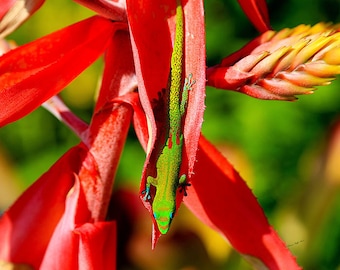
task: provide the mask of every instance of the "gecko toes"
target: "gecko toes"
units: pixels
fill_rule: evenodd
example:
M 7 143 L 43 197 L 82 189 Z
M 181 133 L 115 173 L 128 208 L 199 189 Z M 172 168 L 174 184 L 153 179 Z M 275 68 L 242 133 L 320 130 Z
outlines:
M 145 194 L 143 198 L 143 201 L 147 201 L 151 199 L 151 196 L 148 189 L 144 190 L 140 193 L 142 194 Z
M 184 183 L 180 185 L 179 188 L 179 192 L 181 193 L 183 192 L 184 194 L 182 195 L 186 196 L 188 195 L 186 189 L 188 186 L 191 186 L 191 183 Z

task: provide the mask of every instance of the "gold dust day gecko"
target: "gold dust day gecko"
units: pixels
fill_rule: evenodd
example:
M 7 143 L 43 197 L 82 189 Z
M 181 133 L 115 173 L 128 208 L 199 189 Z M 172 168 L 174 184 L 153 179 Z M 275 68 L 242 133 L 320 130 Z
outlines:
M 167 91 L 166 103 L 167 109 L 166 118 L 168 131 L 165 143 L 161 146 L 161 150 L 156 161 L 156 165 L 157 177 L 147 176 L 146 187 L 142 193 L 146 195 L 142 198 L 146 201 L 151 199 L 150 191 L 151 185 L 156 188 L 156 192 L 152 202 L 152 206 L 153 214 L 159 230 L 162 234 L 166 234 L 169 229 L 172 220 L 176 210 L 176 194 L 179 187 L 185 188 L 186 182 L 186 174 L 179 176 L 182 160 L 182 152 L 184 140 L 182 126 L 182 121 L 185 114 L 188 100 L 188 92 L 192 87 L 195 82 L 192 78 L 191 74 L 185 79 L 184 84 L 182 78 L 184 74 L 183 68 L 184 52 L 184 19 L 183 8 L 180 0 L 176 0 L 175 40 L 170 64 L 171 66 Z

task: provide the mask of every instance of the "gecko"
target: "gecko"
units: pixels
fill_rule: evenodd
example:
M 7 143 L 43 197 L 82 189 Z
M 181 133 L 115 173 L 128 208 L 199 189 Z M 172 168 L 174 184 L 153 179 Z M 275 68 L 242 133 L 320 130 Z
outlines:
M 142 193 L 144 194 L 143 201 L 151 200 L 150 189 L 152 184 L 156 189 L 156 192 L 152 202 L 153 215 L 156 221 L 159 230 L 161 234 L 166 234 L 169 228 L 176 211 L 176 194 L 178 188 L 183 188 L 186 196 L 185 186 L 189 185 L 186 181 L 186 174 L 179 176 L 182 160 L 182 153 L 184 141 L 184 137 L 182 127 L 182 122 L 186 111 L 188 99 L 188 93 L 195 82 L 192 78 L 192 74 L 185 78 L 184 83 L 182 78 L 184 74 L 183 68 L 184 52 L 184 19 L 183 8 L 180 0 L 176 0 L 175 38 L 173 50 L 170 63 L 170 71 L 167 92 L 168 96 L 165 98 L 167 109 L 166 117 L 167 125 L 167 137 L 156 162 L 157 177 L 147 176 L 146 187 Z

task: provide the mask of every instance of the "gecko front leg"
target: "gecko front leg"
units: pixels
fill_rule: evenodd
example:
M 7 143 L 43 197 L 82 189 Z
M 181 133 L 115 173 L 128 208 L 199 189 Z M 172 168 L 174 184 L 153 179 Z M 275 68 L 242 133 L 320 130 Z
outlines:
M 196 82 L 197 81 L 193 80 L 193 75 L 190 73 L 187 78 L 186 77 L 184 83 L 183 88 L 181 102 L 180 107 L 180 111 L 182 118 L 184 114 L 185 114 L 188 101 L 189 93 L 190 89 L 191 91 L 193 86 Z
M 189 95 L 189 91 L 192 90 L 193 85 L 197 82 L 193 79 L 193 76 L 191 72 L 186 79 L 185 77 L 185 79 L 183 87 L 182 96 L 180 106 L 181 117 L 185 117 L 184 116 L 186 112 Z M 180 192 L 184 191 L 184 196 L 187 196 L 186 187 L 192 185 L 189 183 L 187 183 L 186 176 L 184 173 L 179 179 L 178 187 Z M 180 139 L 182 144 L 184 144 L 184 141 L 183 134 L 182 134 Z

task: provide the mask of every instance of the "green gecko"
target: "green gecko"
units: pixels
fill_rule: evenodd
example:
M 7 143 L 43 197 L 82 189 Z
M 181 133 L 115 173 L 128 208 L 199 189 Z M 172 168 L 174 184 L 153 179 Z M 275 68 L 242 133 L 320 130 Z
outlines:
M 176 0 L 176 18 L 175 39 L 174 46 L 171 58 L 171 68 L 169 77 L 167 97 L 167 113 L 165 121 L 167 121 L 168 132 L 165 143 L 162 147 L 156 163 L 157 177 L 148 176 L 146 182 L 146 188 L 142 193 L 146 195 L 143 197 L 144 201 L 151 199 L 150 190 L 151 185 L 156 187 L 156 192 L 152 202 L 152 206 L 153 214 L 159 230 L 162 234 L 166 234 L 169 229 L 172 220 L 176 210 L 176 197 L 177 189 L 186 185 L 186 174 L 179 176 L 182 160 L 182 153 L 184 138 L 182 128 L 182 118 L 185 116 L 188 99 L 188 92 L 192 87 L 195 82 L 192 78 L 191 74 L 185 79 L 182 91 L 182 78 L 184 73 L 183 69 L 184 49 L 184 21 L 183 8 L 180 0 Z

